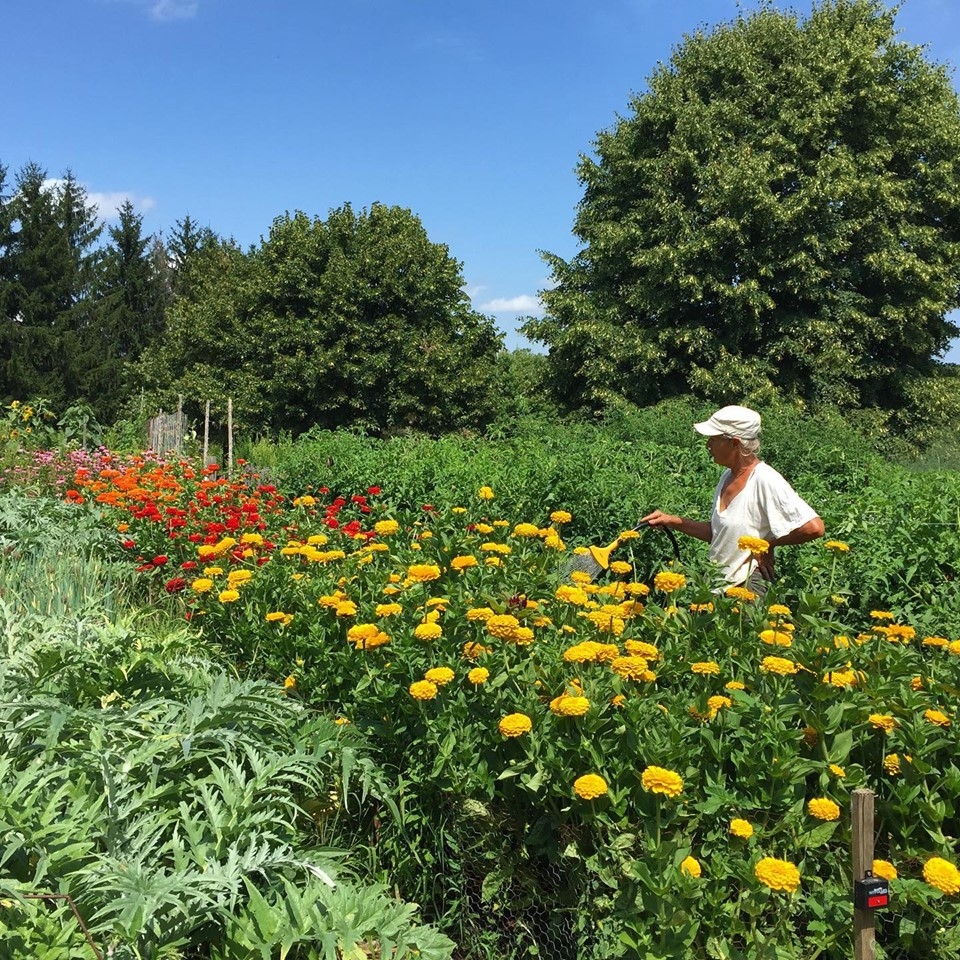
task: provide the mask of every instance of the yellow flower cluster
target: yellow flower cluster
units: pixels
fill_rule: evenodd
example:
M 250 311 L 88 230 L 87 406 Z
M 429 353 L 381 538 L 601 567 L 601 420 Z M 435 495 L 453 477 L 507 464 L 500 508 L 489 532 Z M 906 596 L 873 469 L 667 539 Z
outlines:
M 506 716 L 501 719 L 498 725 L 498 729 L 502 736 L 509 738 L 516 738 L 528 732 L 532 729 L 532 722 L 529 716 L 518 712 Z
M 767 629 L 758 634 L 761 641 L 766 644 L 787 647 L 792 646 L 792 638 L 790 634 L 781 630 Z
M 608 792 L 608 786 L 603 777 L 595 774 L 588 774 L 578 778 L 574 781 L 573 788 L 575 793 L 579 798 L 587 800 L 592 800 L 604 795 Z
M 754 830 L 752 824 L 747 820 L 739 818 L 733 818 L 730 823 L 730 833 L 734 836 L 741 839 L 748 839 L 753 836 Z
M 661 571 L 654 576 L 654 587 L 661 592 L 669 594 L 683 588 L 686 584 L 686 577 L 682 574 L 669 571 Z
M 952 724 L 949 717 L 941 711 L 933 709 L 927 709 L 924 714 L 924 718 L 929 722 L 940 727 L 948 727 Z
M 872 863 L 872 872 L 874 876 L 879 877 L 888 881 L 892 881 L 898 879 L 898 873 L 894 865 L 887 860 L 879 859 L 874 859 Z
M 602 644 L 595 641 L 584 641 L 564 651 L 563 658 L 565 662 L 611 662 L 621 655 L 617 644 Z
M 432 641 L 440 638 L 443 634 L 442 628 L 438 623 L 426 621 L 421 623 L 414 628 L 414 636 L 418 639 L 426 641 Z
M 882 730 L 885 733 L 889 733 L 898 726 L 898 722 L 893 716 L 874 713 L 868 716 L 868 722 L 876 729 Z
M 700 675 L 711 676 L 719 675 L 721 671 L 718 663 L 711 661 L 704 662 L 693 662 L 690 667 L 692 673 Z
M 565 694 L 552 700 L 549 706 L 551 711 L 558 716 L 571 717 L 579 717 L 583 716 L 588 712 L 590 705 L 590 701 L 586 697 L 578 696 L 570 696 Z
M 623 679 L 646 682 L 656 678 L 651 674 L 647 660 L 639 656 L 622 656 L 613 658 L 609 663 L 610 669 Z
M 784 676 L 792 675 L 797 673 L 799 668 L 797 664 L 789 659 L 771 656 L 767 656 L 761 661 L 760 668 L 762 672 L 767 673 Z
M 454 671 L 448 667 L 443 666 L 428 669 L 423 678 L 439 686 L 443 686 L 451 682 L 455 677 Z
M 840 808 L 835 802 L 825 797 L 811 799 L 807 805 L 808 813 L 817 819 L 828 821 L 834 821 L 839 819 L 840 815 Z
M 641 775 L 641 785 L 646 791 L 675 798 L 680 795 L 683 789 L 683 781 L 678 773 L 658 766 L 648 766 Z
M 924 864 L 923 873 L 924 880 L 929 884 L 944 893 L 950 895 L 960 894 L 960 872 L 955 865 L 940 857 L 932 857 Z
M 514 640 L 521 625 L 517 618 L 508 614 L 495 614 L 486 619 L 486 630 L 490 635 L 503 640 Z
M 755 557 L 765 554 L 769 551 L 770 544 L 766 539 L 747 535 L 748 536 L 741 536 L 738 540 L 738 549 L 742 551 L 748 551 Z
M 433 699 L 437 696 L 438 690 L 437 685 L 430 681 L 426 680 L 412 682 L 409 687 L 409 692 L 415 699 L 423 701 Z
M 347 632 L 347 640 L 353 644 L 356 650 L 367 650 L 374 649 L 389 643 L 391 638 L 375 624 L 369 623 L 351 625 Z
M 800 874 L 798 868 L 791 862 L 785 860 L 769 857 L 763 857 L 757 864 L 754 871 L 757 879 L 764 885 L 773 890 L 791 893 L 797 890 L 800 884 Z

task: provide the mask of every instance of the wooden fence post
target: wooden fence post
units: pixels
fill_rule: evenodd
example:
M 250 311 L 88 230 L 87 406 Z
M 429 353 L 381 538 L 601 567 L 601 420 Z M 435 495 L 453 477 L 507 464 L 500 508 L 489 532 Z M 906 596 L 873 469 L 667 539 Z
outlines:
M 210 400 L 208 399 L 205 404 L 204 431 L 202 462 L 204 469 L 208 463 L 209 435 L 210 411 Z
M 872 871 L 874 852 L 874 792 L 868 789 L 855 789 L 851 795 L 851 817 L 853 876 L 854 882 L 864 879 L 867 873 Z M 873 910 L 854 909 L 854 960 L 875 960 L 876 955 L 875 932 L 875 920 Z
M 232 480 L 233 476 L 233 431 L 232 408 L 232 399 L 228 397 L 227 406 L 227 422 L 228 462 L 228 479 Z

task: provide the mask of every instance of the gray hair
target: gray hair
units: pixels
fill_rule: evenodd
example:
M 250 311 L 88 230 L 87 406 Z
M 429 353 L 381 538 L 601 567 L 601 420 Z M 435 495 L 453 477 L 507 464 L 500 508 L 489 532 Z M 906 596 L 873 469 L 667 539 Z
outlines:
M 749 455 L 755 455 L 759 452 L 760 446 L 760 439 L 756 438 L 746 439 L 740 438 L 740 444 L 743 451 Z

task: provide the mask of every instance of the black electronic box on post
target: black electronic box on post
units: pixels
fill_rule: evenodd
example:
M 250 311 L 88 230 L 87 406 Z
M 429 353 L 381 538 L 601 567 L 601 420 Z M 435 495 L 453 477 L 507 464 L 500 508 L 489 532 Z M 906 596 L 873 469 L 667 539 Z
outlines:
M 864 879 L 855 881 L 854 886 L 854 905 L 857 910 L 873 910 L 888 907 L 890 902 L 890 890 L 888 881 L 878 877 L 874 877 L 868 870 Z

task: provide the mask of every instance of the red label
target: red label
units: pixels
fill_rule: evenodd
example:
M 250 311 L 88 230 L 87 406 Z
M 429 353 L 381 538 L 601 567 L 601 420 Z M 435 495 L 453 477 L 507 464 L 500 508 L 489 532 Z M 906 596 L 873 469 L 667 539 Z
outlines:
M 885 894 L 881 894 L 879 895 L 869 896 L 867 900 L 867 907 L 873 909 L 888 906 L 889 902 L 889 897 Z

